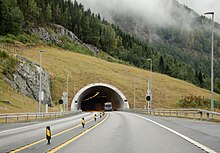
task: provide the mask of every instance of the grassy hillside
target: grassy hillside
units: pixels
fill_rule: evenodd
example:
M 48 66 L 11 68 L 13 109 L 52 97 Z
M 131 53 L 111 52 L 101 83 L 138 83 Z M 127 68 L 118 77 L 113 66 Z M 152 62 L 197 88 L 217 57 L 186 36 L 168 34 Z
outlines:
M 37 112 L 38 110 L 38 105 L 37 101 L 36 101 L 21 94 L 17 92 L 10 87 L 9 86 L 4 80 L 4 78 L 2 74 L 0 72 L 0 114 L 5 113 L 11 113 L 28 112 Z M 49 108 L 50 111 L 57 111 L 59 110 L 55 107 L 53 108 Z M 43 110 L 45 110 L 45 108 L 43 105 Z
M 66 90 L 66 77 L 68 72 L 69 78 L 69 101 L 71 101 L 74 94 L 74 82 L 76 82 L 76 91 L 78 91 L 83 87 L 91 83 L 99 82 L 103 82 L 108 83 L 120 89 L 125 95 L 128 99 L 129 103 L 132 108 L 133 104 L 133 84 L 134 78 L 136 81 L 136 95 L 137 107 L 144 107 L 146 104 L 145 97 L 147 89 L 147 81 L 149 78 L 149 72 L 141 69 L 125 65 L 109 62 L 98 58 L 80 54 L 61 49 L 48 46 L 44 45 L 30 46 L 26 46 L 22 44 L 18 43 L 8 48 L 15 53 L 20 54 L 32 60 L 39 64 L 40 50 L 47 50 L 43 55 L 43 67 L 48 71 L 51 76 L 52 80 L 52 93 L 53 101 L 55 102 L 62 96 L 62 92 Z M 153 73 L 153 107 L 156 108 L 169 108 L 178 107 L 177 105 L 178 101 L 188 95 L 199 96 L 203 97 L 206 99 L 210 99 L 210 91 L 205 90 L 183 81 L 172 78 L 168 76 L 157 73 Z M 216 94 L 215 97 L 216 100 L 220 101 L 220 95 Z M 2 80 L 1 78 L 1 84 L 5 84 Z M 19 97 L 15 99 L 23 99 Z

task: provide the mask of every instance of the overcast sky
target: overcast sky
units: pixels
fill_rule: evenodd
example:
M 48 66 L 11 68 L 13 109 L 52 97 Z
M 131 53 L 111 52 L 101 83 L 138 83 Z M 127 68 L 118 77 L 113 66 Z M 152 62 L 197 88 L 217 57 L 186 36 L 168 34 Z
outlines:
M 202 14 L 205 12 L 210 11 L 214 11 L 215 13 L 215 20 L 220 23 L 220 0 L 177 0 L 181 3 L 185 4 L 191 8 L 195 10 L 196 10 L 197 13 Z
M 77 1 L 82 3 L 87 8 L 91 8 L 92 11 L 96 13 L 100 13 L 101 15 L 102 16 L 109 20 L 111 20 L 111 16 L 112 12 L 122 13 L 126 13 L 135 14 L 140 16 L 147 21 L 153 22 L 159 24 L 163 24 L 165 23 L 170 24 L 175 23 L 171 16 L 171 12 L 168 10 L 171 10 L 172 4 L 172 0 L 77 0 Z M 215 13 L 215 21 L 218 21 L 220 24 L 220 0 L 178 0 L 180 3 L 185 4 L 189 7 L 195 10 L 197 13 L 202 14 L 205 12 L 210 11 L 214 11 Z M 183 14 L 185 10 L 177 10 Z

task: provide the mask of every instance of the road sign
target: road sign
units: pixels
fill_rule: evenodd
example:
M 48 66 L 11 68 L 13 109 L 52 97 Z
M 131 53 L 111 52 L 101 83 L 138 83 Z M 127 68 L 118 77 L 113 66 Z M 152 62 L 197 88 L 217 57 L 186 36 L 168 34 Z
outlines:
M 58 102 L 60 105 L 63 104 L 63 100 L 61 98 Z
M 151 100 L 151 96 L 147 95 L 149 96 L 146 96 L 146 100 L 149 101 Z

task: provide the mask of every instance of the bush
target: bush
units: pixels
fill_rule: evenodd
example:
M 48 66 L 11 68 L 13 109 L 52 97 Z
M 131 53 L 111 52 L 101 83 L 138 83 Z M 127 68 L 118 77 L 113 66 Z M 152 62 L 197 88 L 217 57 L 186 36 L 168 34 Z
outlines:
M 206 99 L 204 99 L 204 97 L 199 96 L 195 96 L 189 95 L 191 96 L 186 96 L 180 100 L 179 101 L 178 105 L 180 106 L 178 107 L 185 108 L 202 108 L 206 109 L 210 108 L 210 101 Z
M 0 49 L 0 58 L 8 58 L 9 56 L 5 51 L 1 51 Z
M 8 74 L 12 74 L 15 70 L 17 64 L 17 60 L 13 58 L 10 57 L 3 65 L 3 74 L 7 75 Z
M 214 103 L 214 107 L 217 108 L 219 108 L 220 110 L 220 102 L 219 101 L 215 101 Z
M 25 44 L 28 43 L 30 43 L 30 39 L 28 39 L 25 35 L 21 34 L 17 36 L 16 40 L 17 40 Z
M 8 36 L 1 36 L 0 38 L 0 42 L 8 43 L 13 44 L 15 44 L 15 41 L 11 38 L 6 37 Z

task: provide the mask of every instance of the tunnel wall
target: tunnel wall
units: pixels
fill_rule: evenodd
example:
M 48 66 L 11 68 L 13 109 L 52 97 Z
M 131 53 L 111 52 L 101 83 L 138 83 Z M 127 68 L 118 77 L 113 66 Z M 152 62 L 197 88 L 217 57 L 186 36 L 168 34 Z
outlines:
M 81 105 L 83 97 L 83 95 L 88 94 L 86 93 L 90 91 L 89 90 L 95 87 L 103 87 L 108 88 L 114 91 L 114 95 L 110 98 L 115 102 L 115 99 L 118 99 L 119 101 L 118 103 L 114 103 L 113 105 L 117 105 L 120 109 L 129 109 L 129 104 L 126 97 L 124 95 L 120 90 L 113 86 L 105 83 L 93 83 L 95 84 L 90 84 L 82 88 L 75 96 L 72 101 L 71 105 L 71 109 L 72 111 L 81 110 Z

